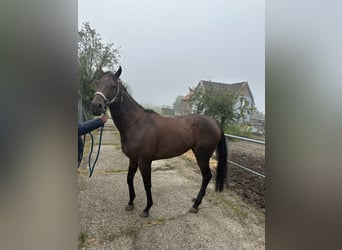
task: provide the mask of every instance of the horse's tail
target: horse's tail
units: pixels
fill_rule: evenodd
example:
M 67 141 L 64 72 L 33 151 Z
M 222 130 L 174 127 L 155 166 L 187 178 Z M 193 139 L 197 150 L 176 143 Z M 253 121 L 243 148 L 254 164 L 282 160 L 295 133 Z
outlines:
M 227 148 L 226 139 L 224 134 L 222 130 L 221 131 L 221 138 L 218 144 L 217 148 L 218 164 L 217 163 L 216 178 L 215 191 L 218 192 L 216 191 L 222 192 L 223 190 L 227 175 Z

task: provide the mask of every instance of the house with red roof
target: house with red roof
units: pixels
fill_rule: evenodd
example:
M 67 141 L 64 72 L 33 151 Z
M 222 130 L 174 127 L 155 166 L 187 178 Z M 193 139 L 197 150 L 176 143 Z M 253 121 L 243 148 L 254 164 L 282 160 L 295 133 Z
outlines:
M 192 113 L 192 108 L 190 102 L 191 97 L 195 91 L 206 91 L 206 89 L 210 89 L 211 91 L 219 93 L 223 91 L 228 91 L 230 94 L 236 101 L 234 108 L 237 113 L 241 106 L 245 105 L 248 109 L 252 109 L 255 105 L 253 95 L 247 81 L 235 83 L 227 84 L 229 83 L 214 82 L 212 81 L 200 80 L 198 84 L 195 88 L 189 88 L 189 93 L 182 98 L 181 111 L 181 115 L 189 114 Z M 250 118 L 250 114 L 248 112 L 243 120 L 245 122 L 249 122 Z

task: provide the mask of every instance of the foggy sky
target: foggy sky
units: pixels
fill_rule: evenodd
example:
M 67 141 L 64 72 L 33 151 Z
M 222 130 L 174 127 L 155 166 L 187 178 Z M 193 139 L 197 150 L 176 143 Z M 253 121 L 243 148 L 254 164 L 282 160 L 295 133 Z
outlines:
M 265 67 L 265 5 L 263 0 L 188 0 L 184 1 L 176 0 L 145 0 L 139 1 L 127 0 L 123 1 L 103 0 L 78 0 L 78 23 L 79 29 L 85 21 L 101 35 L 103 43 L 112 42 L 116 48 L 119 48 L 121 54 L 120 63 L 123 69 L 121 79 L 129 84 L 133 92 L 133 96 L 140 104 L 165 105 L 172 105 L 178 95 L 187 95 L 188 87 L 197 85 L 200 80 L 208 80 L 232 83 L 243 81 L 248 81 L 258 110 L 265 113 L 265 79 L 264 75 Z

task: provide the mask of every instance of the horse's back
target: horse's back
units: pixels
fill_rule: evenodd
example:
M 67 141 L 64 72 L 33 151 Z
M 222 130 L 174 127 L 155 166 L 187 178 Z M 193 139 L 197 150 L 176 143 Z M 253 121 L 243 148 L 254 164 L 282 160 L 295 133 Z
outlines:
M 181 121 L 182 120 L 190 126 L 194 133 L 200 133 L 216 135 L 215 134 L 221 135 L 221 130 L 216 121 L 206 116 L 198 114 L 189 114 L 191 115 L 187 115 L 178 117 Z
M 183 123 L 187 124 L 187 127 L 191 130 L 193 143 L 193 147 L 197 145 L 198 146 L 213 145 L 213 147 L 217 145 L 221 137 L 222 133 L 220 128 L 215 120 L 206 116 L 197 114 L 189 114 L 191 115 L 181 116 L 177 118 Z

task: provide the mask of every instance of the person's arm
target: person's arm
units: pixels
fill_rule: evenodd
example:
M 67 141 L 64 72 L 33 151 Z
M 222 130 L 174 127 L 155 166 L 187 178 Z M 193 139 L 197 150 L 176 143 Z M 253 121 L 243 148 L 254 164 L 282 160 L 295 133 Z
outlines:
M 102 115 L 101 118 L 99 118 L 89 121 L 81 123 L 78 123 L 78 134 L 79 136 L 90 132 L 102 126 L 107 122 L 108 118 L 106 115 Z
M 97 128 L 101 127 L 104 124 L 100 118 L 95 119 L 90 121 L 87 121 L 82 123 L 78 123 L 78 135 L 82 135 L 90 132 Z

